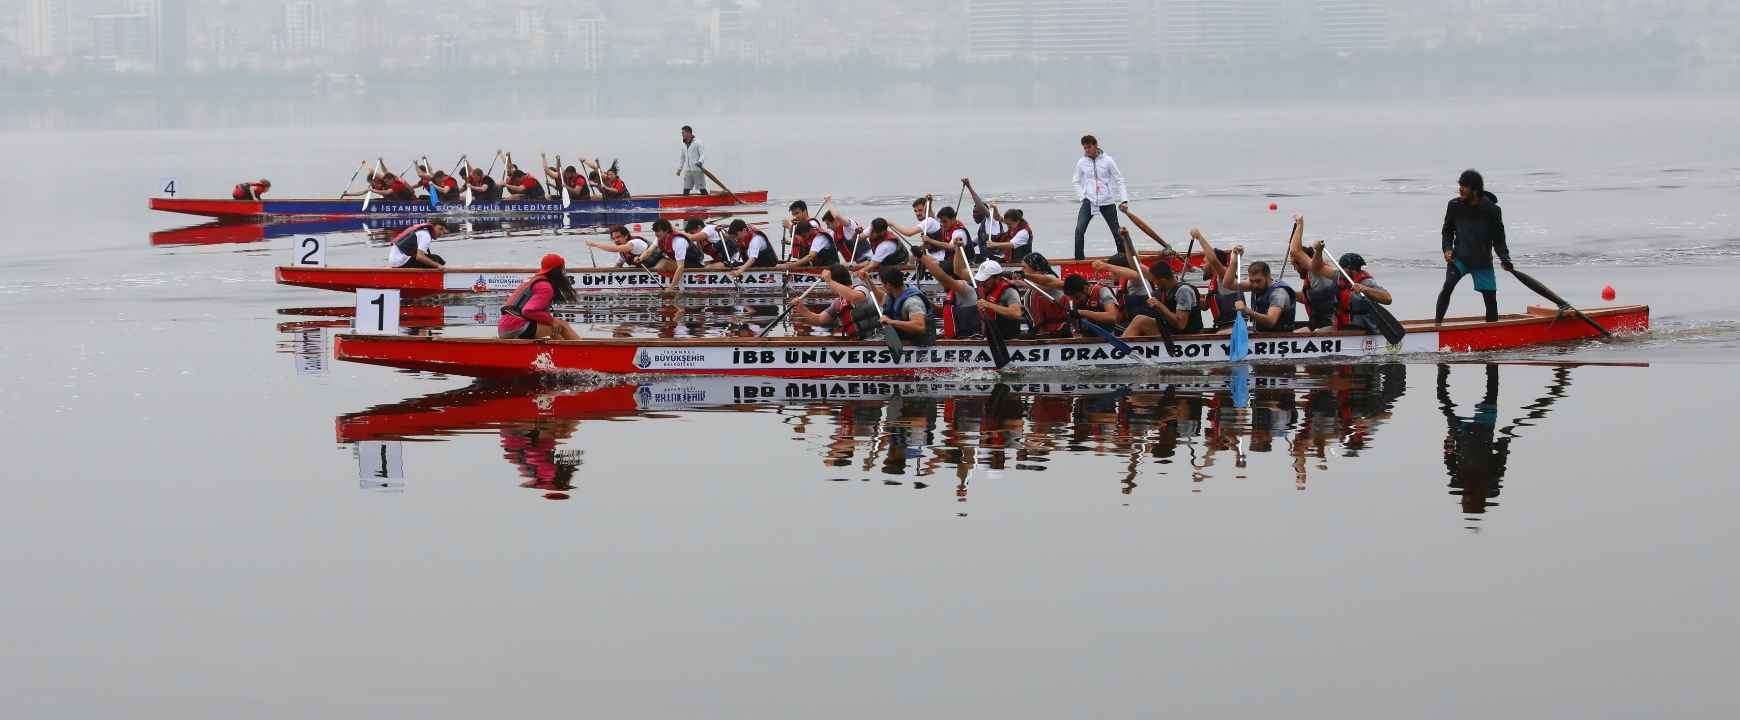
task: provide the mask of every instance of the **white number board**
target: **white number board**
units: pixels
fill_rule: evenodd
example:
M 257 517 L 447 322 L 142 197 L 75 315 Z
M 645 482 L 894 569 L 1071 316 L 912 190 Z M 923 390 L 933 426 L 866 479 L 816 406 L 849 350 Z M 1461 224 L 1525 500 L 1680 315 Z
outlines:
M 325 267 L 325 243 L 321 237 L 311 236 L 298 241 L 295 246 L 294 256 L 292 264 L 298 267 Z
M 398 441 L 383 442 L 373 441 L 356 442 L 354 448 L 358 465 L 359 488 L 367 490 L 402 492 L 405 485 L 403 462 L 403 443 Z
M 400 292 L 395 289 L 384 290 L 376 289 L 358 289 L 356 299 L 356 307 L 352 331 L 359 334 L 397 334 L 400 329 L 399 323 L 400 313 Z
M 316 328 L 295 333 L 294 352 L 297 375 L 324 375 L 328 372 L 326 335 L 324 329 Z

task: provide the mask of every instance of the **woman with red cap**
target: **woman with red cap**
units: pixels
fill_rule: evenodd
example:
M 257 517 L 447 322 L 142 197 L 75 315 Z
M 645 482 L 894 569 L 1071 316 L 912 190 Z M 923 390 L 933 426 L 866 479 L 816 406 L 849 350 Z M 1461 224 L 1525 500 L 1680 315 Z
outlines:
M 576 296 L 570 280 L 565 272 L 565 260 L 558 254 L 547 254 L 542 259 L 540 271 L 523 283 L 509 296 L 498 323 L 498 336 L 502 338 L 520 339 L 553 338 L 567 340 L 578 340 L 579 336 L 568 323 L 554 316 L 549 309 L 557 301 L 573 302 Z

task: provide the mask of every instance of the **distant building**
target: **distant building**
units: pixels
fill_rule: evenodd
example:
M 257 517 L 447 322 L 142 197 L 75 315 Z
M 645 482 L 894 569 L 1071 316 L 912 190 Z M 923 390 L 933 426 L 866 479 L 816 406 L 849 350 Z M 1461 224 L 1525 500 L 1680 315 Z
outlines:
M 560 55 L 561 61 L 565 67 L 594 72 L 598 71 L 602 65 L 601 45 L 604 31 L 604 21 L 600 16 L 574 18 L 568 23 L 565 44 Z
M 1272 52 L 1281 45 L 1280 22 L 1282 3 L 1278 0 L 1170 0 L 1157 9 L 1156 18 L 1159 26 L 1156 53 L 1173 62 L 1226 62 Z
M 1315 4 L 1316 41 L 1323 48 L 1342 55 L 1346 55 L 1387 50 L 1391 48 L 1389 6 L 1379 0 L 1317 0 Z
M 143 13 L 96 14 L 90 17 L 93 46 L 92 55 L 99 60 L 110 64 L 117 70 L 141 70 L 153 66 L 150 16 Z
M 318 4 L 310 0 L 296 0 L 285 3 L 283 14 L 283 51 L 295 54 L 307 54 L 319 52 L 326 47 L 326 38 Z
M 1036 62 L 1059 59 L 1129 57 L 1132 53 L 1133 25 L 1130 21 L 1132 8 L 1130 0 L 967 0 L 967 32 L 963 39 L 966 60 L 975 62 L 1025 60 Z
M 20 28 L 22 50 L 26 58 L 44 59 L 56 57 L 66 53 L 69 27 L 69 18 L 66 0 L 26 0 L 22 24 Z

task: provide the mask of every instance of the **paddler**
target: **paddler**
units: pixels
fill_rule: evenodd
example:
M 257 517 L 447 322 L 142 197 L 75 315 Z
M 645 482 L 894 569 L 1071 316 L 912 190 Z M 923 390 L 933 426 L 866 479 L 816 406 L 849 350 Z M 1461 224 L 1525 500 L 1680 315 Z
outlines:
M 734 244 L 726 242 L 724 237 L 718 226 L 709 224 L 697 218 L 686 220 L 683 234 L 692 242 L 698 243 L 707 260 L 704 266 L 709 269 L 724 269 L 738 265 L 741 261 L 733 251 Z
M 983 258 L 987 254 L 986 243 L 995 240 L 1003 240 L 1007 228 L 1002 222 L 1000 214 L 995 203 L 988 203 L 979 196 L 968 178 L 962 178 L 962 182 L 975 203 L 971 215 L 974 225 L 972 231 L 972 242 L 966 247 L 969 260 L 976 261 Z
M 508 182 L 502 186 L 505 201 L 535 201 L 545 199 L 546 193 L 543 184 L 535 177 L 525 172 L 516 166 L 511 168 L 508 177 Z
M 634 266 L 653 269 L 639 260 L 652 246 L 645 238 L 632 235 L 626 226 L 617 225 L 610 228 L 609 235 L 611 242 L 588 240 L 585 244 L 598 249 L 617 254 L 618 260 L 616 267 Z
M 945 206 L 938 211 L 935 218 L 922 218 L 915 227 L 895 227 L 896 231 L 909 237 L 921 235 L 925 253 L 937 261 L 945 269 L 951 268 L 950 258 L 955 255 L 957 248 L 965 249 L 973 245 L 971 232 L 959 221 L 956 208 Z M 915 205 L 915 213 L 923 213 L 922 207 Z
M 604 200 L 616 200 L 629 198 L 630 194 L 626 185 L 619 174 L 617 162 L 613 160 L 612 165 L 607 169 L 600 169 L 600 165 L 596 160 L 588 162 L 583 160 L 583 164 L 588 164 L 592 168 L 592 172 L 597 173 L 596 183 L 600 198 Z
M 1070 302 L 1072 318 L 1082 318 L 1102 326 L 1114 332 L 1121 332 L 1120 310 L 1116 296 L 1112 289 L 1079 275 L 1072 275 L 1064 280 L 1063 289 Z
M 957 250 L 951 259 L 948 272 L 933 258 L 926 254 L 920 254 L 917 259 L 921 266 L 935 278 L 945 291 L 944 304 L 940 311 L 944 337 L 955 339 L 982 337 L 983 317 L 977 306 L 978 297 L 974 284 L 965 280 L 972 272 L 961 251 Z
M 370 180 L 370 187 L 362 191 L 348 192 L 343 193 L 342 197 L 356 197 L 374 193 L 387 202 L 413 202 L 416 198 L 411 186 L 397 175 L 391 172 L 386 172 Z
M 937 318 L 928 296 L 918 289 L 907 284 L 903 270 L 892 267 L 884 267 L 877 272 L 881 287 L 869 282 L 870 270 L 860 270 L 859 275 L 873 291 L 883 310 L 882 325 L 895 330 L 902 341 L 908 345 L 926 346 L 934 344 L 937 337 Z
M 1107 264 L 1106 269 L 1115 276 L 1125 280 L 1127 289 L 1123 302 L 1123 308 L 1128 324 L 1123 334 L 1125 338 L 1151 337 L 1163 334 L 1158 323 L 1165 322 L 1170 332 L 1199 333 L 1203 330 L 1200 295 L 1192 285 L 1180 281 L 1167 258 L 1160 258 L 1146 266 L 1140 266 L 1140 271 L 1124 265 Z M 1161 301 L 1155 302 L 1146 292 L 1150 286 Z M 1116 256 L 1122 262 L 1129 262 L 1126 257 Z M 1138 272 L 1146 275 L 1145 282 Z
M 1473 285 L 1483 298 L 1486 322 L 1497 322 L 1496 276 L 1493 271 L 1492 255 L 1496 252 L 1502 268 L 1507 271 L 1513 271 L 1500 207 L 1496 196 L 1485 190 L 1483 176 L 1474 169 L 1462 173 L 1458 181 L 1458 196 L 1448 202 L 1442 229 L 1442 252 L 1447 264 L 1445 281 L 1437 300 L 1435 322 L 1441 324 L 1456 285 L 1464 275 L 1473 275 Z
M 430 174 L 420 174 L 419 187 L 434 195 L 442 202 L 458 202 L 462 200 L 462 187 L 457 178 L 449 175 L 444 170 L 437 170 Z
M 566 275 L 564 258 L 556 254 L 547 254 L 542 258 L 539 271 L 513 291 L 502 308 L 497 337 L 515 339 L 551 338 L 565 340 L 579 340 L 579 335 L 569 324 L 551 314 L 550 307 L 557 302 L 574 302 L 576 298 L 571 279 Z
M 683 272 L 688 269 L 698 269 L 704 266 L 704 255 L 698 244 L 690 241 L 689 236 L 676 232 L 669 220 L 661 219 L 654 222 L 655 244 L 639 257 L 637 263 L 644 266 L 649 262 L 656 262 L 652 269 L 672 274 L 667 289 L 674 290 L 679 286 Z
M 1007 339 L 1020 336 L 1025 311 L 1020 294 L 1014 283 L 1004 276 L 1004 267 L 995 260 L 984 260 L 974 274 L 974 280 L 978 285 L 976 289 L 979 298 L 976 304 L 987 320 L 997 323 L 1001 336 Z
M 733 220 L 725 233 L 737 247 L 739 257 L 744 259 L 740 266 L 730 271 L 732 275 L 737 276 L 752 268 L 772 268 L 779 264 L 777 250 L 764 232 L 740 218 Z
M 1318 271 L 1336 274 L 1333 280 L 1338 292 L 1334 329 L 1338 331 L 1354 329 L 1361 330 L 1368 334 L 1379 334 L 1380 330 L 1373 316 L 1372 302 L 1388 306 L 1393 300 L 1391 293 L 1382 287 L 1365 268 L 1366 262 L 1361 255 L 1351 252 L 1342 254 L 1336 262 L 1341 271 L 1345 271 L 1346 277 L 1333 266 L 1323 262 L 1320 243 L 1317 257 Z
M 852 262 L 860 262 L 869 256 L 869 251 L 860 240 L 865 233 L 864 227 L 838 210 L 833 204 L 831 195 L 824 195 L 819 217 L 826 227 L 831 236 L 835 239 L 836 247 L 842 251 L 842 258 L 846 255 L 845 251 L 849 249 Z
M 1002 219 L 1007 229 L 1003 240 L 993 240 L 985 244 L 986 250 L 992 257 L 1001 258 L 1003 262 L 1011 264 L 1018 262 L 1031 251 L 1033 244 L 1033 232 L 1031 227 L 1025 220 L 1023 211 L 1019 209 L 1010 209 L 1004 212 Z
M 1289 258 L 1301 278 L 1302 286 L 1297 294 L 1305 308 L 1307 317 L 1305 327 L 1314 332 L 1333 328 L 1339 292 L 1333 267 L 1320 266 L 1317 259 L 1324 243 L 1318 241 L 1309 247 L 1303 246 L 1304 217 L 1296 214 L 1294 218 L 1294 229 L 1289 242 Z
M 829 232 L 821 229 L 814 219 L 806 219 L 793 225 L 793 259 L 778 266 L 779 269 L 788 270 L 804 267 L 815 267 L 824 268 L 839 262 L 840 257 L 835 245 L 835 239 Z
M 501 191 L 496 181 L 481 168 L 473 167 L 470 171 L 468 182 L 469 187 L 472 192 L 474 203 L 492 203 L 499 202 L 501 195 Z
M 1227 268 L 1231 263 L 1232 253 L 1214 248 L 1204 233 L 1198 228 L 1191 228 L 1190 234 L 1200 248 L 1204 259 L 1204 275 L 1208 281 L 1211 300 L 1210 309 L 1215 328 L 1227 328 L 1232 326 L 1237 304 L 1243 300 L 1242 294 L 1235 290 L 1231 284 L 1222 284 L 1222 278 Z M 1242 252 L 1242 246 L 1235 246 L 1234 251 Z
M 1255 329 L 1268 332 L 1292 332 L 1297 325 L 1296 316 L 1296 293 L 1286 284 L 1273 282 L 1269 264 L 1262 261 L 1250 262 L 1247 281 L 1229 283 L 1235 291 L 1249 292 L 1250 300 L 1248 304 L 1241 299 L 1235 306 L 1235 311 L 1245 315 Z M 1234 250 L 1234 262 L 1238 262 L 1239 250 Z
M 585 175 L 574 166 L 570 165 L 562 169 L 561 178 L 562 185 L 568 190 L 570 201 L 576 201 L 590 199 L 592 195 L 592 188 Z
M 438 269 L 445 266 L 444 259 L 432 252 L 433 241 L 449 233 L 450 229 L 444 222 L 415 224 L 398 233 L 389 244 L 387 260 L 389 268 L 409 268 Z
M 873 218 L 867 238 L 870 249 L 869 257 L 853 269 L 871 273 L 875 273 L 886 267 L 903 269 L 911 266 L 911 255 L 906 248 L 905 243 L 895 236 L 886 218 Z
M 1037 291 L 1025 286 L 1019 289 L 1030 290 L 1026 305 L 1031 337 L 1068 337 L 1072 334 L 1069 322 L 1069 309 L 1058 295 L 1064 282 L 1041 253 L 1030 253 L 1022 259 L 1021 277 L 1040 289 Z
M 272 185 L 268 179 L 262 178 L 256 181 L 239 183 L 232 188 L 232 200 L 258 200 L 271 189 Z
M 835 263 L 827 268 L 822 278 L 838 298 L 822 313 L 813 312 L 803 305 L 803 297 L 796 298 L 791 301 L 793 312 L 797 317 L 810 324 L 830 328 L 842 336 L 853 339 L 866 339 L 878 336 L 881 329 L 881 319 L 874 300 L 868 292 L 853 285 L 851 272 L 844 264 Z

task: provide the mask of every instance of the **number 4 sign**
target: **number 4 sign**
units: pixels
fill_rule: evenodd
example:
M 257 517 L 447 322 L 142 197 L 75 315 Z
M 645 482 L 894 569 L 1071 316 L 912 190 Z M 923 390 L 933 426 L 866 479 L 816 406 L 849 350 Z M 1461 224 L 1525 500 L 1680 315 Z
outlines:
M 397 334 L 400 329 L 400 291 L 396 290 L 358 289 L 357 294 L 353 326 L 353 332 L 360 334 Z

